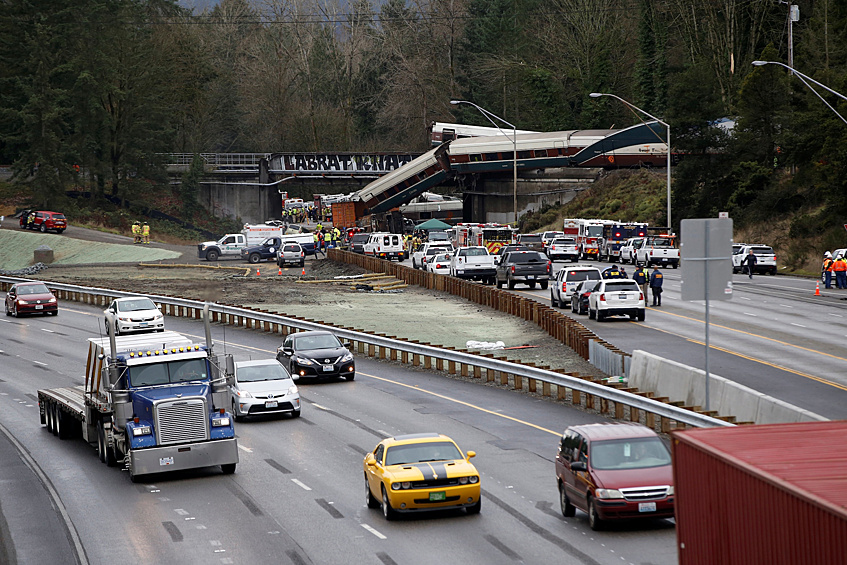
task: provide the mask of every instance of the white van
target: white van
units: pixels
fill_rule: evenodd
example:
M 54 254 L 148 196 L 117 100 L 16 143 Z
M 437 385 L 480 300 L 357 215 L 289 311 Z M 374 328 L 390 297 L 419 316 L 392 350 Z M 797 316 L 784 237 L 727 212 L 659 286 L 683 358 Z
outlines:
M 402 235 L 383 232 L 371 233 L 368 240 L 363 247 L 364 254 L 389 260 L 394 259 L 402 262 L 406 257 L 406 252 Z
M 281 239 L 283 243 L 297 243 L 302 247 L 306 256 L 313 255 L 315 254 L 315 248 L 314 233 L 304 233 L 302 234 L 289 234 L 283 235 Z

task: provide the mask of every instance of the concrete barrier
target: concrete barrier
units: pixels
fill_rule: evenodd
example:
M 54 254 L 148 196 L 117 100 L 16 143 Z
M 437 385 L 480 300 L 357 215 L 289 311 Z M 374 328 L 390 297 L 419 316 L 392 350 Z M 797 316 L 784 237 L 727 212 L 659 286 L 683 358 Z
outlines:
M 710 400 L 709 407 L 723 417 L 733 417 L 739 422 L 753 422 L 757 424 L 780 423 L 807 421 L 826 421 L 826 418 L 717 375 L 710 374 L 709 389 Z M 628 384 L 642 392 L 651 392 L 658 397 L 666 397 L 673 402 L 681 402 L 686 406 L 705 408 L 705 371 L 657 356 L 641 350 L 633 351 L 628 378 Z

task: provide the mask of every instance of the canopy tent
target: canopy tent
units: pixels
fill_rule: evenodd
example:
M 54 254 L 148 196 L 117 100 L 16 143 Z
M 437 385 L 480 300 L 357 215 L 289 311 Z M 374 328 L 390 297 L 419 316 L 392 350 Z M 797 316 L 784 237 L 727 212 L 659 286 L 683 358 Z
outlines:
M 428 230 L 446 230 L 451 228 L 453 226 L 435 218 L 433 218 L 415 226 L 415 229 Z

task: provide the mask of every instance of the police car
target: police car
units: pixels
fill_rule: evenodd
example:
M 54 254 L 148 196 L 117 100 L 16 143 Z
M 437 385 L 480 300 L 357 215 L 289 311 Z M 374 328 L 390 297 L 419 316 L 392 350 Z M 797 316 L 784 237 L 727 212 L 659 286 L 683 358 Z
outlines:
M 596 267 L 585 265 L 579 265 L 560 269 L 557 274 L 555 280 L 551 285 L 551 304 L 553 307 L 562 308 L 569 304 L 575 290 L 579 283 L 586 280 L 601 280 L 601 271 Z

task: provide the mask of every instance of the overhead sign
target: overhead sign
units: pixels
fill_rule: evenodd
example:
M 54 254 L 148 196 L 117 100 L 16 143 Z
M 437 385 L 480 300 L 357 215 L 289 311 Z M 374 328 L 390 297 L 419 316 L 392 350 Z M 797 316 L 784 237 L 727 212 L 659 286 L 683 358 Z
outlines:
M 732 264 L 731 259 L 732 249 L 733 221 L 727 217 L 716 219 L 690 219 L 681 221 L 681 271 L 682 279 L 681 288 L 683 300 L 729 300 L 732 296 Z
M 301 173 L 335 175 L 346 175 L 367 173 L 372 174 L 384 174 L 400 167 L 416 158 L 419 154 L 391 154 L 309 153 L 281 154 L 272 154 L 269 160 L 269 172 L 279 174 L 283 173 L 294 174 Z

